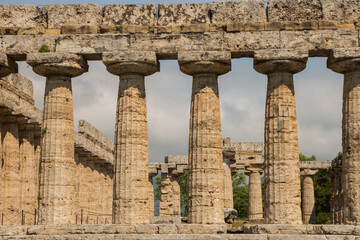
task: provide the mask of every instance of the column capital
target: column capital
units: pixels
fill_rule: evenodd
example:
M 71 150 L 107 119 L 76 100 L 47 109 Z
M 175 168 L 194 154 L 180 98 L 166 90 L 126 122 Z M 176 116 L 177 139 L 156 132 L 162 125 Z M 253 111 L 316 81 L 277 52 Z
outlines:
M 88 71 L 88 67 L 87 62 L 82 56 L 74 54 L 68 53 L 54 52 L 52 53 L 32 53 L 27 55 L 27 63 L 33 67 L 34 72 L 42 76 L 48 77 L 53 76 L 61 76 L 76 77 Z
M 330 55 L 327 61 L 327 67 L 333 71 L 339 73 L 343 74 L 347 72 L 355 71 L 356 70 L 360 70 L 360 48 L 348 48 L 344 49 L 336 49 L 332 50 Z
M 259 173 L 261 175 L 263 173 L 263 169 L 259 167 L 245 167 L 245 169 L 244 173 L 248 176 L 252 173 Z
M 308 55 L 308 51 L 304 50 L 297 50 L 275 49 L 271 49 L 269 50 L 263 50 L 255 51 L 254 58 L 254 69 L 258 72 L 264 74 L 268 74 L 276 72 L 289 72 L 293 74 L 300 72 L 304 70 L 306 66 Z
M 18 71 L 18 66 L 16 62 L 12 59 L 7 56 L 6 54 L 2 53 L 0 53 L 0 77 L 4 77 L 7 76 L 12 73 L 17 73 Z
M 300 174 L 302 176 L 311 176 L 315 175 L 318 171 L 318 169 L 301 169 Z
M 224 52 L 218 51 L 197 51 L 195 52 L 189 51 L 187 52 L 182 52 L 178 53 L 178 60 L 181 72 L 182 72 L 188 75 L 205 74 L 214 73 L 212 74 L 221 75 L 226 73 L 231 70 L 231 52 L 222 51 Z
M 103 57 L 102 60 L 106 67 L 109 72 L 115 75 L 121 76 L 127 74 L 139 74 L 145 76 L 147 76 L 159 71 L 159 64 L 157 60 L 156 53 L 149 51 L 125 51 L 121 52 L 113 52 L 103 53 Z

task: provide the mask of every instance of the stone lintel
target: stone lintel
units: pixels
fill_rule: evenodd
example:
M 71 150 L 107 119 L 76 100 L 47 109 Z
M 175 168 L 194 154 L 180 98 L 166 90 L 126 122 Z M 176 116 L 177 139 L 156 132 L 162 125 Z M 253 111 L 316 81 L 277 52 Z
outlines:
M 344 73 L 356 70 L 360 70 L 360 48 L 342 48 L 340 49 L 334 49 L 332 50 L 327 62 L 327 67 L 335 72 L 340 73 Z
M 309 169 L 301 169 L 300 174 L 300 175 L 305 176 L 311 176 L 315 175 L 318 171 L 319 170 Z
M 18 71 L 18 66 L 16 62 L 12 59 L 7 56 L 6 54 L 2 53 L 0 53 L 0 77 L 4 77 L 12 73 L 17 73 Z
M 88 71 L 88 66 L 86 61 L 82 56 L 74 54 L 68 53 L 64 53 L 56 52 L 54 53 L 32 53 L 27 55 L 27 63 L 33 67 L 34 72 L 42 76 L 46 77 L 59 75 L 60 76 L 64 76 L 75 77 L 80 75 L 83 73 Z
M 160 71 L 159 66 L 155 52 L 149 51 L 122 51 L 120 52 L 111 52 L 103 53 L 103 59 L 102 57 L 103 62 L 107 68 L 108 71 L 113 74 L 118 76 L 126 74 L 139 74 L 145 76 L 150 75 L 156 72 Z
M 78 131 L 79 133 L 83 135 L 90 140 L 99 145 L 106 150 L 113 153 L 114 151 L 114 142 L 104 134 L 85 120 L 79 120 Z
M 183 164 L 187 164 L 188 162 L 188 156 L 186 155 L 170 155 L 165 157 L 165 163 L 170 163 Z
M 305 69 L 307 61 L 308 55 L 308 50 L 300 50 L 278 49 L 272 49 L 268 50 L 261 50 L 255 51 L 254 56 L 254 69 L 258 72 L 264 74 L 269 74 L 273 72 L 290 72 L 294 74 L 300 72 Z
M 180 70 L 184 73 L 190 75 L 203 74 L 207 74 L 212 73 L 217 75 L 221 75 L 226 73 L 231 70 L 231 53 L 226 51 L 188 51 L 186 52 L 182 52 L 178 53 L 178 61 L 180 66 Z
M 311 169 L 315 170 L 324 169 L 326 170 L 330 168 L 331 166 L 331 162 L 323 161 L 300 161 L 300 169 Z

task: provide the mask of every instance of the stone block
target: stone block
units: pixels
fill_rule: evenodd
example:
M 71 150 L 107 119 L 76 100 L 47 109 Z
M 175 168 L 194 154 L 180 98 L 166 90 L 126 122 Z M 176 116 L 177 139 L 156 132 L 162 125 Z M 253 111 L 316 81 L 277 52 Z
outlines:
M 212 23 L 223 23 L 246 22 L 266 22 L 266 15 L 265 0 L 253 0 L 249 1 L 226 1 L 212 2 L 210 7 L 211 11 L 210 18 Z
M 159 229 L 158 225 L 152 224 L 142 224 L 140 225 L 136 225 L 135 227 L 137 234 L 157 234 L 159 233 Z
M 89 123 L 84 120 L 79 120 L 78 131 L 81 134 L 93 142 L 97 144 L 108 151 L 113 152 L 114 150 L 114 142 L 104 134 L 96 128 Z
M 246 24 L 245 22 L 244 29 L 246 31 L 264 31 L 265 29 L 265 23 L 263 22 L 247 22 Z
M 209 14 L 210 8 L 209 4 L 199 4 L 186 3 L 182 4 L 158 4 L 158 25 L 164 26 L 165 25 L 184 25 L 204 23 L 210 23 L 210 19 Z
M 226 31 L 226 24 L 222 23 L 218 23 L 220 24 L 210 24 L 209 27 L 209 31 L 211 32 Z
M 41 10 L 38 6 L 32 5 L 8 5 L 0 4 L 0 27 L 18 27 L 27 28 L 46 27 L 46 19 Z
M 52 35 L 56 36 L 60 35 L 61 31 L 60 29 L 46 29 L 44 34 L 47 35 Z
M 1 53 L 0 56 L 0 77 L 3 77 L 8 75 L 12 73 L 17 73 L 18 71 L 18 66 L 16 62 L 12 59 L 10 58 L 5 54 Z
M 360 20 L 360 1 L 358 0 L 323 0 L 322 3 L 323 12 L 323 16 L 324 20 L 331 20 L 336 21 L 340 23 L 350 23 L 359 22 Z
M 231 52 L 217 51 L 205 52 L 207 51 L 201 52 L 196 52 L 190 51 L 188 52 L 179 52 L 178 54 L 178 58 L 179 64 L 187 62 L 206 61 L 217 61 L 226 63 L 230 64 L 231 62 Z
M 2 78 L 2 80 L 6 82 L 12 86 L 20 92 L 21 92 L 21 94 L 27 95 L 27 98 L 33 99 L 33 85 L 31 81 L 20 74 L 18 73 L 14 73 L 16 74 L 11 74 L 7 76 Z
M 134 62 L 139 62 L 153 64 L 157 64 L 157 60 L 155 52 L 145 51 L 138 51 L 136 52 L 125 52 L 111 53 L 113 52 L 105 53 L 103 55 L 103 61 L 106 62 L 106 65 L 121 62 L 125 62 L 129 61 Z
M 17 31 L 17 35 L 31 35 L 44 34 L 45 32 L 45 28 L 43 27 L 36 27 L 34 28 L 21 28 Z
M 80 29 L 79 33 L 82 34 L 98 34 L 99 32 L 99 26 L 89 25 L 82 25 L 81 27 L 80 25 Z
M 320 20 L 319 23 L 319 28 L 320 30 L 324 30 L 337 29 L 338 27 L 338 23 L 334 21 L 330 20 Z
M 265 31 L 277 31 L 284 30 L 285 28 L 285 23 L 283 22 L 265 22 Z
M 194 33 L 209 32 L 210 28 L 209 24 L 190 24 L 192 25 L 187 25 L 181 26 L 180 31 L 182 33 Z
M 43 7 L 43 15 L 47 14 L 48 22 L 48 28 L 60 28 L 65 25 L 95 25 L 100 26 L 102 22 L 103 9 L 100 5 L 94 4 L 51 4 Z
M 295 22 L 291 21 L 289 22 L 285 22 L 285 30 L 315 30 L 319 28 L 319 22 L 317 21 L 309 21 Z
M 80 32 L 80 25 L 63 25 L 65 26 L 61 26 L 61 34 L 79 34 Z
M 162 225 L 158 225 L 159 229 L 159 234 L 176 234 L 178 233 L 178 229 L 177 229 L 176 225 L 173 225 L 166 224 Z
M 343 24 L 338 24 L 338 29 L 355 29 L 355 24 L 353 23 L 341 23 Z
M 154 25 L 156 22 L 156 4 L 145 4 L 141 6 L 134 4 L 118 4 L 114 5 L 108 5 L 104 7 L 104 15 L 102 25 L 120 25 L 124 24 L 133 25 Z
M 101 25 L 100 28 L 100 33 L 109 34 L 113 34 L 118 32 L 117 29 L 118 28 L 114 25 Z
M 227 31 L 230 32 L 237 32 L 244 31 L 245 29 L 245 23 L 231 23 L 227 24 Z
M 150 219 L 150 223 L 153 224 L 181 224 L 181 217 L 171 216 L 151 216 Z
M 277 21 L 301 21 L 318 20 L 322 19 L 322 7 L 321 0 L 268 0 L 268 22 Z
M 226 233 L 227 231 L 227 225 L 225 224 L 213 224 L 209 225 L 203 224 L 179 224 L 181 225 L 176 225 L 178 229 L 178 233 L 181 234 L 219 234 Z

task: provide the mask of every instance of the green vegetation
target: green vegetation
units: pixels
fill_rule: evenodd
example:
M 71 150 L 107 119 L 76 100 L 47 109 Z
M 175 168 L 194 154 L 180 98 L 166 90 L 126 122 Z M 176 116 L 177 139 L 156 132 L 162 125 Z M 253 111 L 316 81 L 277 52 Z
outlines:
M 237 172 L 232 178 L 233 191 L 233 195 L 234 207 L 238 212 L 238 217 L 241 219 L 247 219 L 248 217 L 248 185 L 246 181 L 246 177 L 244 173 L 242 172 Z
M 181 208 L 183 213 L 182 214 L 183 216 L 187 216 L 188 214 L 188 171 L 185 171 L 183 175 L 179 177 L 180 193 L 181 204 Z
M 161 178 L 160 176 L 156 176 L 155 181 L 156 186 L 155 188 L 155 192 L 154 196 L 155 200 L 160 200 L 161 198 Z
M 44 44 L 40 47 L 39 52 L 41 53 L 50 52 L 50 50 L 48 46 Z

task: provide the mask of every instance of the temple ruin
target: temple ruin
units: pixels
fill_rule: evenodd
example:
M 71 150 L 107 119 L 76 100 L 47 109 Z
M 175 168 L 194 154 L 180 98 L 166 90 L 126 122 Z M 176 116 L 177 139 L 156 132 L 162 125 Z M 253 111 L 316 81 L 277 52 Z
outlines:
M 284 0 L 246 0 L 199 4 L 127 4 L 102 6 L 94 4 L 72 4 L 48 5 L 41 8 L 34 5 L 0 5 L 0 82 L 1 146 L 2 166 L 0 176 L 0 207 L 3 225 L 0 229 L 1 239 L 110 239 L 114 238 L 141 239 L 176 239 L 180 237 L 190 239 L 269 239 L 300 238 L 301 233 L 312 239 L 346 239 L 360 235 L 359 133 L 360 33 L 360 0 L 298 0 L 293 2 Z M 305 69 L 309 57 L 327 57 L 329 70 L 344 75 L 342 137 L 342 156 L 331 162 L 300 163 L 295 95 L 293 76 Z M 161 70 L 159 60 L 176 59 L 182 73 L 192 76 L 193 82 L 190 104 L 189 144 L 188 157 L 168 157 L 164 163 L 149 163 L 145 78 Z M 232 58 L 253 57 L 254 70 L 267 76 L 264 143 L 234 143 L 222 137 L 218 82 L 231 68 Z M 115 137 L 114 142 L 84 120 L 79 122 L 79 133 L 74 133 L 72 79 L 88 71 L 88 61 L 102 61 L 110 73 L 119 76 Z M 264 219 L 265 224 L 244 225 L 244 234 L 227 234 L 228 228 L 224 221 L 224 206 L 232 206 L 231 174 L 241 169 L 249 176 L 249 219 Z M 189 192 L 188 223 L 155 223 L 151 220 L 154 213 L 152 184 L 151 180 L 157 170 L 161 170 L 163 185 L 160 215 L 179 215 L 179 197 L 178 176 L 186 167 L 189 172 Z M 314 226 L 314 193 L 312 176 L 318 169 L 327 169 L 332 177 L 331 211 L 333 224 Z M 18 74 L 17 61 L 26 61 L 37 75 L 46 77 L 43 111 L 34 107 L 32 82 Z M 265 183 L 265 207 L 263 216 L 260 176 L 263 172 Z M 299 186 L 303 175 L 303 193 Z

